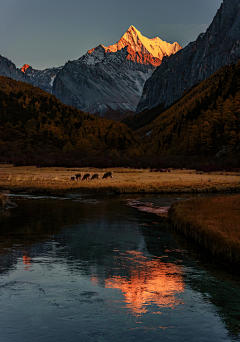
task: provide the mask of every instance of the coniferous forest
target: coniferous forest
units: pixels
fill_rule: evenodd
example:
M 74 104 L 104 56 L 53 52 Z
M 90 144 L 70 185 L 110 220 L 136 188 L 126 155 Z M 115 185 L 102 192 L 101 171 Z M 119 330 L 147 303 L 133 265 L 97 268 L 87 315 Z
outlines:
M 90 165 L 100 167 L 117 166 L 146 167 L 197 167 L 202 163 L 214 163 L 219 165 L 230 164 L 234 167 L 240 167 L 240 62 L 222 68 L 216 73 L 191 89 L 169 108 L 164 109 L 164 104 L 126 119 L 121 123 L 94 116 L 80 111 L 74 108 L 63 104 L 52 95 L 27 83 L 15 81 L 5 77 L 0 77 L 0 161 L 11 162 L 16 165 L 79 166 Z
M 145 142 L 145 152 L 151 155 L 167 154 L 196 155 L 204 157 L 225 156 L 234 156 L 239 159 L 240 148 L 240 62 L 236 65 L 225 66 L 209 78 L 194 87 L 178 101 L 165 111 L 159 105 L 159 115 L 149 124 L 135 130 L 135 134 L 141 137 Z M 157 107 L 142 114 L 142 118 L 146 117 L 156 116 Z M 129 126 L 134 128 L 135 123 L 133 119 Z
M 135 143 L 135 139 L 130 129 L 125 125 L 117 122 L 99 118 L 89 114 L 84 113 L 72 107 L 64 105 L 52 95 L 38 88 L 23 82 L 18 82 L 6 77 L 0 77 L 0 154 L 2 159 L 7 158 L 20 164 L 22 159 L 30 163 L 31 158 L 34 161 L 43 159 L 54 160 L 58 159 L 60 163 L 67 159 L 71 156 L 79 159 L 89 157 L 109 156 L 116 157 L 128 150 Z

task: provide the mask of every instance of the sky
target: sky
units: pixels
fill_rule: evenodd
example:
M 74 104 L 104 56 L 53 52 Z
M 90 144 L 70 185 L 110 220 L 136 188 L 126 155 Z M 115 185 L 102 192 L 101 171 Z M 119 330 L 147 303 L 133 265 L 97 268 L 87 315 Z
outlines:
M 0 55 L 10 59 L 18 67 L 22 67 L 25 63 L 30 65 L 35 69 L 43 69 L 51 67 L 64 65 L 68 60 L 76 60 L 89 50 L 101 44 L 108 46 L 116 43 L 132 24 L 144 35 L 149 38 L 158 37 L 171 43 L 176 41 L 184 48 L 190 41 L 194 41 L 200 33 L 205 32 L 221 4 L 222 0 L 109 0 L 0 0 Z

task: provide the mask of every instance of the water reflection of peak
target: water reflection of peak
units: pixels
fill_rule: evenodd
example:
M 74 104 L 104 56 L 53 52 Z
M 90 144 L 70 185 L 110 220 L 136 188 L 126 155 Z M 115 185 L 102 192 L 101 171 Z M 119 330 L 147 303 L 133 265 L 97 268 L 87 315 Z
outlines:
M 19 206 L 8 215 L 0 218 L 1 235 L 0 246 L 0 270 L 6 270 L 21 262 L 23 267 L 29 267 L 26 271 L 37 262 L 51 265 L 55 263 L 64 264 L 64 269 L 75 274 L 85 275 L 92 280 L 92 284 L 96 284 L 122 294 L 127 308 L 137 315 L 146 312 L 150 304 L 157 306 L 155 312 L 161 312 L 161 308 L 176 308 L 181 302 L 182 295 L 190 313 L 193 308 L 186 302 L 190 299 L 182 294 L 185 286 L 186 294 L 190 287 L 195 295 L 203 298 L 206 303 L 212 302 L 216 310 L 216 315 L 222 318 L 230 332 L 237 331 L 238 325 L 239 289 L 230 287 L 227 282 L 223 283 L 217 281 L 203 269 L 197 266 L 193 260 L 184 255 L 183 250 L 179 250 L 178 239 L 172 236 L 166 226 L 166 222 L 152 214 L 140 213 L 135 209 L 127 207 L 116 198 L 97 201 L 78 201 L 50 199 L 17 201 Z
M 166 307 L 174 309 L 173 308 L 183 302 L 175 296 L 184 291 L 184 283 L 183 283 L 181 267 L 169 263 L 165 263 L 158 258 L 153 259 L 145 256 L 142 252 L 134 251 L 128 251 L 115 257 L 115 269 L 109 272 L 105 280 L 104 287 L 121 290 L 125 298 L 126 307 L 130 308 L 133 313 L 138 314 L 147 312 L 147 306 L 155 304 L 159 308 Z M 95 273 L 92 277 L 93 284 L 97 284 L 100 281 Z

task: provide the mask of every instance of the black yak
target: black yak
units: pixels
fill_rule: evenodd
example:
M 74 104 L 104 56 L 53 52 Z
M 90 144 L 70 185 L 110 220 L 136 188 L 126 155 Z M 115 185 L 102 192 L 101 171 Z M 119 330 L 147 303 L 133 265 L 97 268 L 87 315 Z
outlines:
M 113 178 L 113 173 L 112 172 L 108 172 L 104 174 L 102 178 L 103 179 L 105 179 L 109 177 Z
M 77 181 L 81 179 L 81 174 L 76 174 L 75 176 Z
M 94 174 L 91 178 L 91 180 L 96 179 L 100 179 L 100 175 L 98 174 Z
M 85 174 L 82 179 L 83 180 L 89 180 L 90 178 L 90 174 L 88 173 L 89 174 Z

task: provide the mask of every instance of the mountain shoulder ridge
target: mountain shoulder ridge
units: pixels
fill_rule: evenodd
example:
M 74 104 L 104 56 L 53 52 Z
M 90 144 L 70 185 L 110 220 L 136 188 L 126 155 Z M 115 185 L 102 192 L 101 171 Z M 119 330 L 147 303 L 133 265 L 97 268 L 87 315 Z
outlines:
M 190 43 L 184 48 L 175 54 L 168 57 L 164 57 L 161 64 L 152 75 L 145 83 L 142 96 L 137 107 L 136 113 L 138 113 L 146 109 L 152 108 L 163 102 L 167 107 L 178 99 L 183 93 L 194 85 L 202 81 L 210 76 L 222 67 L 233 62 L 237 62 L 240 57 L 240 41 L 239 37 L 240 25 L 240 5 L 239 0 L 224 0 L 216 14 L 211 24 L 205 33 L 199 35 L 196 41 Z

